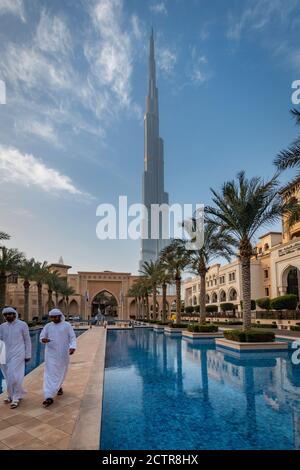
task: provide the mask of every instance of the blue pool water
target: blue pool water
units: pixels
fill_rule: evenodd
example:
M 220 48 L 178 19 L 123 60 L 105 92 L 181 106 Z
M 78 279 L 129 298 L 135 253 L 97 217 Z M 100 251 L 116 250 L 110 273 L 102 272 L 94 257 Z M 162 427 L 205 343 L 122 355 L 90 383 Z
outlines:
M 131 331 L 109 331 L 107 338 L 101 441 L 100 448 L 106 450 L 147 450 L 256 449 L 300 449 L 300 366 L 292 365 L 291 352 L 243 353 L 241 359 L 232 352 L 217 350 L 213 342 L 203 344 L 172 338 L 144 329 L 138 329 Z
M 26 364 L 26 374 L 30 373 L 33 370 L 38 366 L 44 361 L 44 345 L 40 343 L 39 338 L 41 330 L 41 329 L 37 330 L 31 330 L 30 333 L 32 345 L 32 357 L 29 363 Z M 2 393 L 3 389 L 3 376 L 0 369 L 0 394 Z M 79 336 L 84 331 L 80 330 L 75 330 L 76 336 Z

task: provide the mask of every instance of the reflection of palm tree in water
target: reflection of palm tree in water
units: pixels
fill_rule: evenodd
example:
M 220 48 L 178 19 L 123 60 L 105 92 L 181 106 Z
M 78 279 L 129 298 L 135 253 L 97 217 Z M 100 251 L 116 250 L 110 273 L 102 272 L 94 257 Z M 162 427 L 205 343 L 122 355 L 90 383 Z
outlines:
M 254 372 L 253 367 L 245 367 L 244 371 L 245 373 L 245 384 L 246 406 L 246 428 L 247 438 L 252 447 L 256 447 L 257 439 L 256 440 L 257 434 L 257 427 L 256 406 L 255 389 L 254 376 Z

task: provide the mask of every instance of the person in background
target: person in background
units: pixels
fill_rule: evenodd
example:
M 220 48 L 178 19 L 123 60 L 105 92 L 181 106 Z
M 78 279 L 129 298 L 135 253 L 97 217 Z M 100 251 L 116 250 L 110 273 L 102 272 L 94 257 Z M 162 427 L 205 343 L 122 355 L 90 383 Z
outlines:
M 50 321 L 43 329 L 40 336 L 40 341 L 46 345 L 45 350 L 44 390 L 44 400 L 43 405 L 47 407 L 53 404 L 55 395 L 62 396 L 63 392 L 62 386 L 68 371 L 69 361 L 69 356 L 74 354 L 76 347 L 76 335 L 70 323 L 66 322 L 63 313 L 58 309 L 54 309 L 49 312 Z
M 18 311 L 11 307 L 5 307 L 2 311 L 5 321 L 6 322 L 0 325 L 0 340 L 4 342 L 5 346 L 5 363 L 0 366 L 7 385 L 7 398 L 3 401 L 13 409 L 18 407 L 21 399 L 23 398 L 26 393 L 23 388 L 23 384 L 25 372 L 25 363 L 31 360 L 31 340 L 28 325 L 19 319 Z

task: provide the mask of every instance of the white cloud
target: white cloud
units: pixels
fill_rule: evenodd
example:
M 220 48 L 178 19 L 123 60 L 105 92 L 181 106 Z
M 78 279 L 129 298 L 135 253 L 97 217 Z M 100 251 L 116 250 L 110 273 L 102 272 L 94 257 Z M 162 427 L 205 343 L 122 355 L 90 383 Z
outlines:
M 66 89 L 72 87 L 72 75 L 67 65 L 60 67 L 56 61 L 48 59 L 40 52 L 36 48 L 24 45 L 9 44 L 2 57 L 2 68 L 4 76 L 8 84 L 21 83 L 25 88 L 34 89 L 45 90 L 45 87 L 50 87 L 55 90 L 62 88 Z
M 153 13 L 166 15 L 168 14 L 166 6 L 164 2 L 157 2 L 159 3 L 155 3 L 149 6 L 151 12 L 152 11 Z
M 191 51 L 191 59 L 189 67 L 188 75 L 192 82 L 197 85 L 201 85 L 207 81 L 211 76 L 211 72 L 208 71 L 208 61 L 205 55 L 198 53 L 196 48 L 194 46 Z
M 120 0 L 98 0 L 91 11 L 91 15 L 97 36 L 85 44 L 84 52 L 90 66 L 91 73 L 89 77 L 91 87 L 101 92 L 101 103 L 103 108 L 107 111 L 119 110 L 122 108 L 130 108 L 131 104 L 131 82 L 133 67 L 133 46 L 132 39 L 129 33 L 122 28 L 122 12 L 123 2 Z
M 23 154 L 17 148 L 0 146 L 0 180 L 17 184 L 28 187 L 32 185 L 46 192 L 52 192 L 56 193 L 65 192 L 75 196 L 87 196 L 76 188 L 69 177 L 61 174 L 56 170 L 49 168 L 40 160 L 30 154 Z
M 132 15 L 131 19 L 132 29 L 134 37 L 138 40 L 141 40 L 143 36 L 142 28 L 140 19 L 139 18 L 137 15 Z
M 177 56 L 176 52 L 167 47 L 158 47 L 157 52 L 157 60 L 158 66 L 162 72 L 166 74 L 166 75 L 170 75 L 173 71 L 177 61 Z
M 72 42 L 71 35 L 66 24 L 63 19 L 57 16 L 51 16 L 46 13 L 46 11 L 42 11 L 36 34 L 36 43 L 40 50 L 52 53 L 57 53 L 66 54 L 71 51 L 72 47 Z
M 25 16 L 25 11 L 24 7 L 23 0 L 0 0 L 0 16 L 6 14 L 11 14 L 18 17 L 24 22 L 26 21 Z
M 33 120 L 27 120 L 22 123 L 19 129 L 23 132 L 28 134 L 32 134 L 58 147 L 60 146 L 58 136 L 52 124 L 47 123 Z
M 230 11 L 229 16 L 229 27 L 227 33 L 227 38 L 234 40 L 240 40 L 242 34 L 246 31 L 262 31 L 273 21 L 277 21 L 281 23 L 285 22 L 287 20 L 298 4 L 298 0 L 273 0 L 249 0 L 242 5 L 247 5 L 239 15 L 234 14 Z

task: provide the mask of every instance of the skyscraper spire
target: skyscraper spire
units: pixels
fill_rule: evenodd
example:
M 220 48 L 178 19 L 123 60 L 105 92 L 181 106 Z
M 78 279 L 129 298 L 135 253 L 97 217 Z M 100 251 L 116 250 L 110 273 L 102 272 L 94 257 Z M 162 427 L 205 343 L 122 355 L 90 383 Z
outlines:
M 162 231 L 161 222 L 160 220 L 159 232 L 160 236 L 159 239 L 151 239 L 151 228 L 152 224 L 151 217 L 151 205 L 156 204 L 168 204 L 169 200 L 168 194 L 164 190 L 164 145 L 159 133 L 159 115 L 158 92 L 156 84 L 156 71 L 155 52 L 154 33 L 152 27 L 149 45 L 149 85 L 148 94 L 146 100 L 146 111 L 144 121 L 145 128 L 144 133 L 145 138 L 144 153 L 143 197 L 143 204 L 148 208 L 148 220 L 144 222 L 147 227 L 148 239 L 142 240 L 141 257 L 141 264 L 146 261 L 155 260 L 157 259 L 161 250 L 167 243 L 161 238 Z

